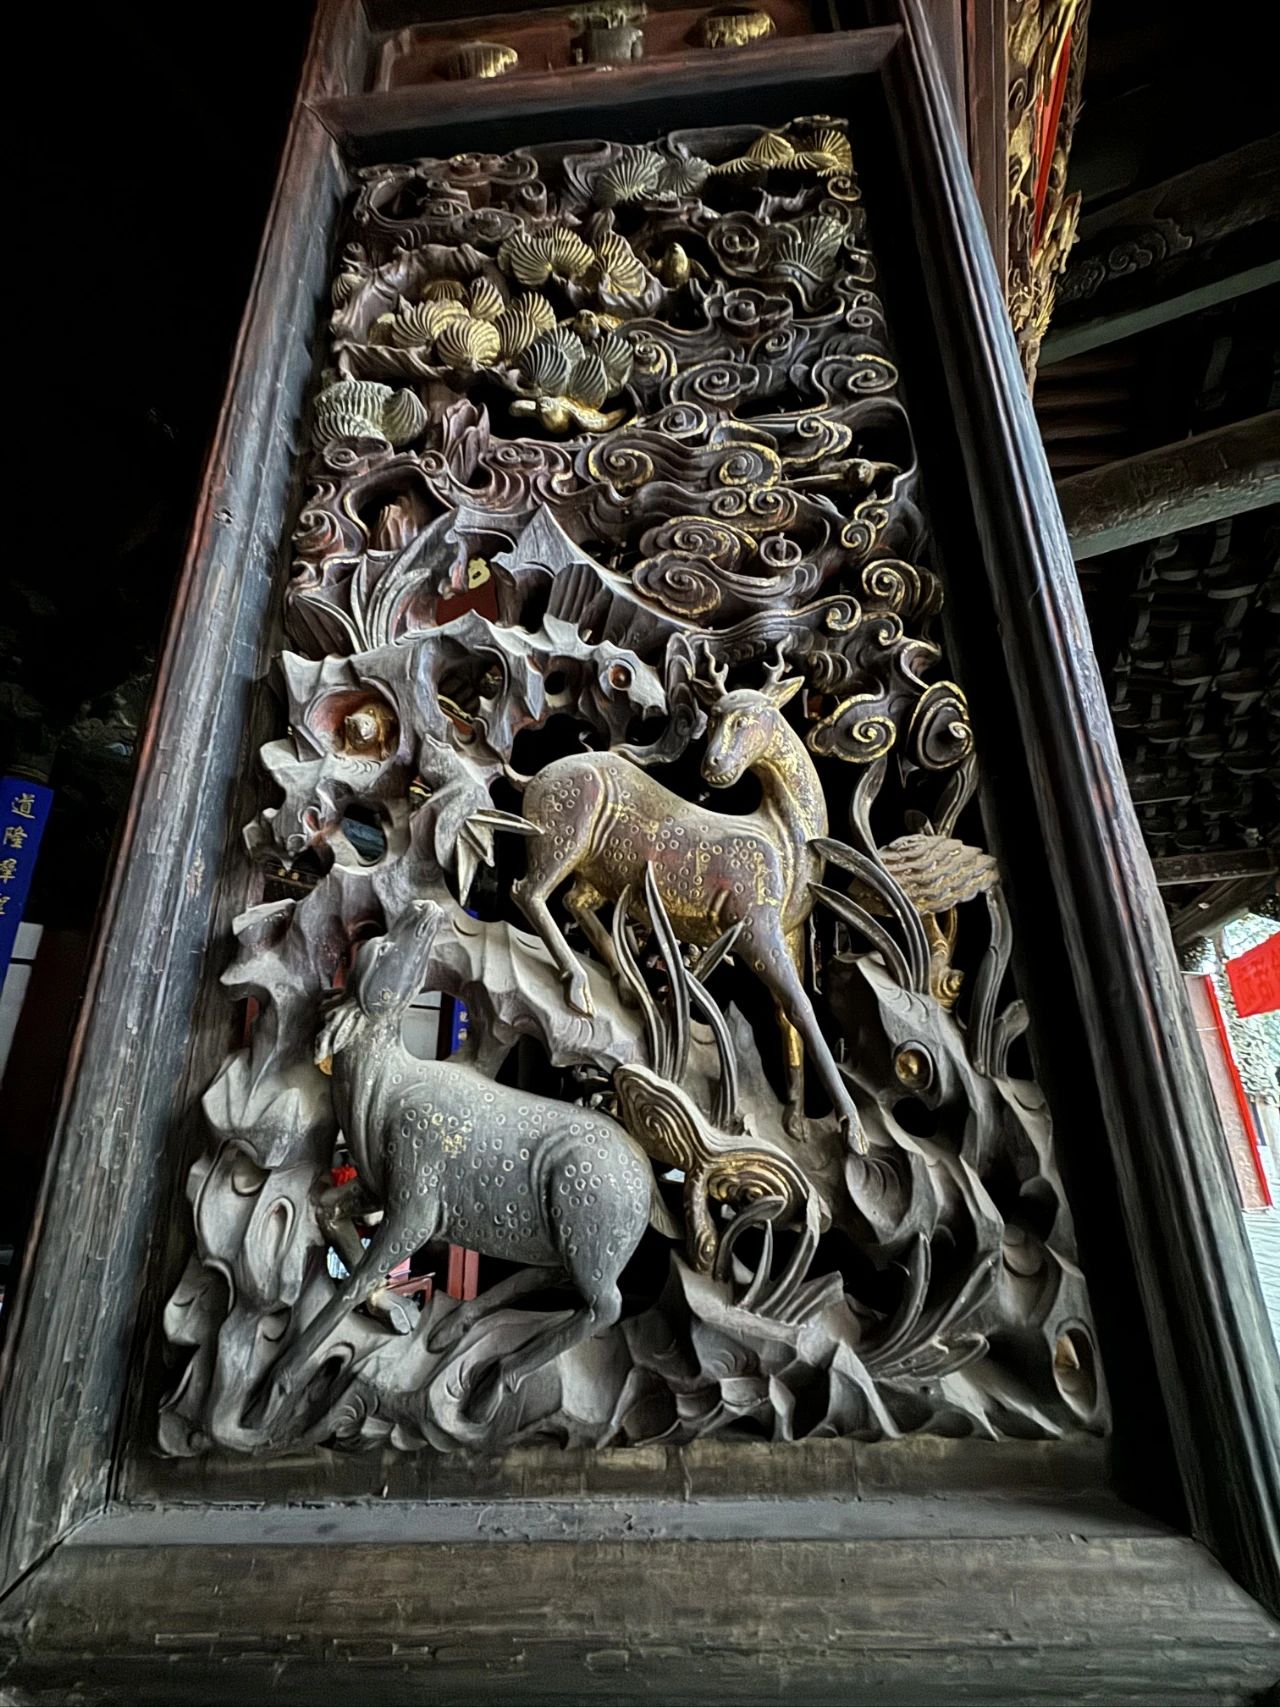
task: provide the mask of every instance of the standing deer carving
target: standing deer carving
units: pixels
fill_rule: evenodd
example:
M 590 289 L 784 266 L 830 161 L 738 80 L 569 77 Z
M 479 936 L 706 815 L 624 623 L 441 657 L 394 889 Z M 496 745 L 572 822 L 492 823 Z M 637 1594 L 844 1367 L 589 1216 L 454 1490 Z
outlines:
M 331 1073 L 335 1111 L 359 1176 L 352 1186 L 357 1214 L 380 1206 L 383 1216 L 355 1267 L 269 1371 L 247 1420 L 269 1426 L 279 1404 L 314 1375 L 315 1359 L 355 1308 L 370 1302 L 385 1306 L 387 1273 L 425 1243 L 443 1239 L 524 1266 L 445 1318 L 428 1339 L 432 1351 L 454 1344 L 487 1312 L 562 1278 L 578 1291 L 582 1303 L 566 1317 L 562 1311 L 494 1369 L 488 1408 L 559 1353 L 615 1323 L 623 1307 L 617 1280 L 652 1218 L 667 1226 L 650 1163 L 640 1145 L 616 1122 L 600 1113 L 497 1084 L 466 1064 L 416 1058 L 401 1043 L 401 1019 L 420 987 L 445 913 L 435 901 L 417 901 L 403 926 L 360 947 L 345 997 L 323 1022 L 316 1048 L 316 1061 Z
M 854 1104 L 819 1025 L 803 980 L 805 928 L 824 861 L 812 844 L 827 835 L 828 819 L 820 780 L 802 740 L 783 717 L 783 709 L 804 684 L 801 676 L 785 678 L 781 653 L 761 689 L 727 688 L 727 670 L 708 658 L 709 680 L 694 679 L 693 686 L 709 717 L 702 776 L 713 787 L 728 787 L 751 771 L 762 783 L 763 801 L 755 813 L 729 816 L 689 804 L 619 752 L 571 755 L 552 762 L 525 789 L 523 815 L 542 832 L 529 843 L 528 874 L 512 888 L 516 900 L 547 946 L 564 977 L 569 1005 L 584 1015 L 593 1012 L 587 976 L 550 912 L 549 898 L 565 878 L 574 879 L 564 904 L 604 962 L 617 974 L 616 952 L 596 910 L 627 892 L 641 893 L 647 866 L 678 938 L 705 947 L 739 925 L 735 951 L 768 988 L 777 1006 L 788 1072 L 788 1129 L 796 1136 L 804 1130 L 804 1058 L 806 1049 L 855 1148 L 866 1148 Z

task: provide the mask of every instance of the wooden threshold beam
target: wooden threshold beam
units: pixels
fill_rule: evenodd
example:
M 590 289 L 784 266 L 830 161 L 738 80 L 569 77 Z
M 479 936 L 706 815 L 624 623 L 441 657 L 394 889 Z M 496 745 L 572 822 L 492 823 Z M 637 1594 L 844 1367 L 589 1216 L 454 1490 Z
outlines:
M 66 1544 L 0 1611 L 0 1639 L 12 1655 L 9 1700 L 128 1702 L 134 1707 L 235 1707 L 268 1700 L 280 1707 L 325 1707 L 347 1699 L 473 1707 L 506 1700 L 528 1706 L 676 1701 L 695 1707 L 754 1707 L 872 1701 L 883 1707 L 1022 1707 L 1030 1701 L 1073 1707 L 1102 1700 L 1114 1707 L 1238 1707 L 1263 1700 L 1280 1664 L 1278 1627 L 1205 1548 L 1173 1532 L 1103 1534 L 1069 1515 L 1055 1533 L 884 1538 L 686 1539 L 535 1540 L 517 1534 L 471 1545 L 411 1541 L 152 1545 Z
M 1273 411 L 1062 480 L 1056 490 L 1076 562 L 1280 501 L 1280 410 Z

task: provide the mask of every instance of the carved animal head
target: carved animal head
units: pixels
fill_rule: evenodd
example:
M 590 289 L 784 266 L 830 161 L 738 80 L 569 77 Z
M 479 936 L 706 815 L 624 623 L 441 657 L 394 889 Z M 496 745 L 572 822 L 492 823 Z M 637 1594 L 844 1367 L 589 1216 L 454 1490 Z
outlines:
M 432 948 L 446 916 L 443 908 L 435 901 L 417 900 L 405 916 L 384 935 L 359 945 L 353 970 L 341 1002 L 329 1012 L 319 1031 L 314 1058 L 324 1071 L 330 1071 L 333 1057 L 352 1045 L 376 1025 L 399 1021 L 424 982 Z
M 714 787 L 729 787 L 755 766 L 774 742 L 784 722 L 781 710 L 805 684 L 802 675 L 783 679 L 785 663 L 781 646 L 777 662 L 769 667 L 766 683 L 759 689 L 742 688 L 726 690 L 727 668 L 708 656 L 706 660 L 710 680 L 693 679 L 693 691 L 708 712 L 708 740 L 701 768 L 703 779 Z

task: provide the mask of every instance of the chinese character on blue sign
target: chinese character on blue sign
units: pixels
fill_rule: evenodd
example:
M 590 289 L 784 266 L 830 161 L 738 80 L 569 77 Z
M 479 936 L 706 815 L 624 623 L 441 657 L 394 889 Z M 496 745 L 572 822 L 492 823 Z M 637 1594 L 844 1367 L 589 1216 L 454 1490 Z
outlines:
M 29 891 L 39 846 L 53 798 L 53 791 L 37 783 L 25 779 L 6 776 L 0 779 L 0 982 L 8 968 Z

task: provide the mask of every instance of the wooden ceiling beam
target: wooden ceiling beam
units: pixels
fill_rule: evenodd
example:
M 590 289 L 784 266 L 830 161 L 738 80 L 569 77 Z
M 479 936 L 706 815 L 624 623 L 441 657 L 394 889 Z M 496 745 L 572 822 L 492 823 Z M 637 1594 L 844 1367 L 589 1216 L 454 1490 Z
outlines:
M 1280 136 L 1273 135 L 1198 166 L 1081 219 L 1077 242 L 1058 288 L 1054 325 L 1043 344 L 1039 365 L 1044 367 L 1279 281 L 1277 230 L 1280 214 Z
M 1161 857 L 1151 861 L 1159 887 L 1172 887 L 1184 884 L 1215 884 L 1243 879 L 1267 878 L 1277 872 L 1276 857 L 1270 848 L 1219 850 Z
M 1040 362 L 1041 369 L 1120 340 L 1127 339 L 1174 320 L 1178 320 L 1280 282 L 1280 260 L 1244 267 L 1191 289 L 1137 305 L 1129 309 L 1049 333 L 1042 346 Z
M 1077 562 L 1280 501 L 1280 410 L 1275 410 L 1062 480 L 1055 488 Z
M 1276 893 L 1276 878 L 1255 876 L 1209 886 L 1194 900 L 1171 916 L 1171 929 L 1175 944 L 1181 949 L 1197 938 L 1211 935 L 1233 920 L 1257 908 Z

